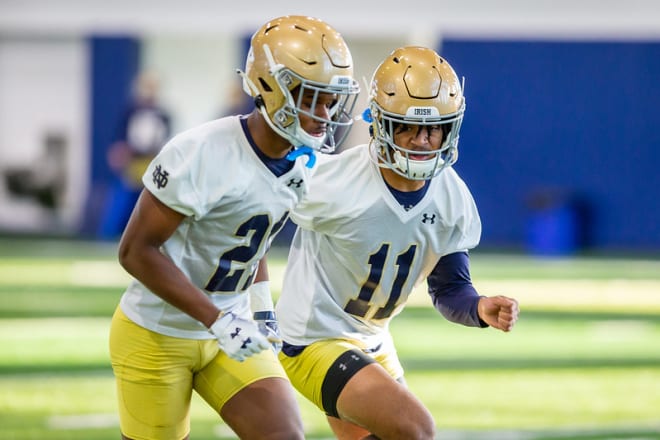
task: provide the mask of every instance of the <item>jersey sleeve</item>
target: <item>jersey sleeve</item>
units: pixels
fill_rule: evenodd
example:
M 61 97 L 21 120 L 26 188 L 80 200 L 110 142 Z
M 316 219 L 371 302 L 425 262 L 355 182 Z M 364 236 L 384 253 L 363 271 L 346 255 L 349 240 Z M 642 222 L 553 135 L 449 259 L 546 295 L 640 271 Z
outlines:
M 474 248 L 479 244 L 482 230 L 482 226 L 480 216 L 474 199 L 466 184 L 451 170 L 446 170 L 452 173 L 455 178 L 452 184 L 450 210 L 452 219 L 451 221 L 455 228 L 455 232 L 450 246 L 446 250 L 445 255 L 457 252 L 466 251 Z
M 185 142 L 177 143 L 177 137 L 164 147 L 149 165 L 142 179 L 145 188 L 166 205 L 176 211 L 187 216 L 192 216 L 198 218 L 204 215 L 206 209 L 201 199 L 199 188 L 200 174 L 202 170 L 199 149 Z
M 488 327 L 478 316 L 478 304 L 480 296 L 472 284 L 469 269 L 469 257 L 467 252 L 457 252 L 445 256 L 440 259 L 427 279 L 429 294 L 432 298 L 434 306 L 447 320 L 467 326 L 480 327 Z
M 291 220 L 297 225 L 304 229 L 314 230 L 316 226 L 316 220 L 322 212 L 323 207 L 323 203 L 305 198 L 290 214 Z
M 304 229 L 313 230 L 318 230 L 324 219 L 328 217 L 328 212 L 336 213 L 331 206 L 334 202 L 333 195 L 337 193 L 328 189 L 332 187 L 327 184 L 335 178 L 334 175 L 340 169 L 332 166 L 329 156 L 318 155 L 316 167 L 310 172 L 310 181 L 308 190 L 295 208 L 290 214 L 291 220 L 297 225 Z

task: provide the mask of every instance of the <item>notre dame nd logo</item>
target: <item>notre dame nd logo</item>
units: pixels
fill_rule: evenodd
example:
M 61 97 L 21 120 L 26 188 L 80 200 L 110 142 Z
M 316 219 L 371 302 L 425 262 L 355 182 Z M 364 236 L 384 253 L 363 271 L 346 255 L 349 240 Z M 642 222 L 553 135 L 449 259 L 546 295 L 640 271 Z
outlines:
M 156 185 L 158 189 L 164 188 L 168 182 L 168 177 L 169 173 L 162 169 L 161 165 L 156 165 L 156 166 L 152 175 L 153 181 Z

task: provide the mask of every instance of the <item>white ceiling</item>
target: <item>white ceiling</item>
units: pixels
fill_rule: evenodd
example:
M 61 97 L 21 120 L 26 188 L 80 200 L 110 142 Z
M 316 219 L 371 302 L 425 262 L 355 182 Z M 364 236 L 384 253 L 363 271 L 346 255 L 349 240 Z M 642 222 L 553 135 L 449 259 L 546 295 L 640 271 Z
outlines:
M 660 0 L 442 0 L 377 0 L 373 1 L 335 0 L 324 2 L 317 0 L 258 0 L 254 1 L 224 0 L 0 0 L 0 37 L 4 34 L 76 34 L 125 32 L 148 34 L 174 33 L 195 34 L 223 34 L 250 33 L 271 18 L 288 14 L 304 14 L 322 18 L 346 36 L 384 35 L 395 36 L 430 32 L 461 37 L 510 37 L 565 38 L 660 39 Z

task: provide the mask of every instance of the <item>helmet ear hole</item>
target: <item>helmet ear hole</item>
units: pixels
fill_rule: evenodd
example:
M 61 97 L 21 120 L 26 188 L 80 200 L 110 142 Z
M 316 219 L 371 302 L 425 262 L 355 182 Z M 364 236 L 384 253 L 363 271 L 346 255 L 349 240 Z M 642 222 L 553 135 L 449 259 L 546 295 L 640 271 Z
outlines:
M 266 92 L 272 92 L 273 90 L 270 86 L 264 79 L 260 77 L 259 79 L 258 79 L 262 89 Z

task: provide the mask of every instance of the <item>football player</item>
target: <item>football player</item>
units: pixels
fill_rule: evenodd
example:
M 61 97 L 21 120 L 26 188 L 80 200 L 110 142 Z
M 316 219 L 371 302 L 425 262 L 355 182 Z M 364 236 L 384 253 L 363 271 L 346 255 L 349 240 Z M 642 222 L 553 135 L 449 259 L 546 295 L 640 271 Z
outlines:
M 134 278 L 122 296 L 111 323 L 110 354 L 116 380 L 122 438 L 145 439 L 187 439 L 190 431 L 189 413 L 192 390 L 196 391 L 242 439 L 303 439 L 304 432 L 294 392 L 270 344 L 279 342 L 272 328 L 272 299 L 261 297 L 260 323 L 254 320 L 248 293 L 255 278 L 257 265 L 307 187 L 308 173 L 316 152 L 333 150 L 337 129 L 351 125 L 350 113 L 359 89 L 354 78 L 352 57 L 341 35 L 322 20 L 300 16 L 284 16 L 266 23 L 253 35 L 243 78 L 245 91 L 255 100 L 255 110 L 248 115 L 228 116 L 178 134 L 168 142 L 149 166 L 142 179 L 145 187 L 119 243 L 119 262 Z
M 462 84 L 450 64 L 430 48 L 405 47 L 394 50 L 377 68 L 371 82 L 369 106 L 362 118 L 371 123 L 371 143 L 350 148 L 337 155 L 320 157 L 309 184 L 309 192 L 291 215 L 298 227 L 290 249 L 282 292 L 276 308 L 284 344 L 279 357 L 296 389 L 326 413 L 331 427 L 338 439 L 434 439 L 435 431 L 434 418 L 424 406 L 405 386 L 404 371 L 398 359 L 388 327 L 392 318 L 401 312 L 415 285 L 426 280 L 434 306 L 450 321 L 473 327 L 492 327 L 508 333 L 519 316 L 517 301 L 504 296 L 480 297 L 470 281 L 468 250 L 478 245 L 481 231 L 480 217 L 469 189 L 452 167 L 457 159 L 459 134 L 465 110 Z
M 107 154 L 107 162 L 114 175 L 107 202 L 104 207 L 98 231 L 99 238 L 114 240 L 118 238 L 125 227 L 143 186 L 141 178 L 149 163 L 160 150 L 171 134 L 171 114 L 161 103 L 159 97 L 160 84 L 158 76 L 153 71 L 142 71 L 134 80 L 132 101 L 122 116 L 117 140 L 109 147 Z

